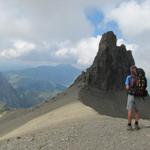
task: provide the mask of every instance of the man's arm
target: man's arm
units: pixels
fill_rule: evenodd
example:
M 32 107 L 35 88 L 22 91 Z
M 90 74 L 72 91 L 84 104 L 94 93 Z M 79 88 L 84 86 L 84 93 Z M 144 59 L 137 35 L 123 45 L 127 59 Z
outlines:
M 128 92 L 129 88 L 129 85 L 126 85 L 126 89 Z
M 127 76 L 125 83 L 125 87 L 127 91 L 129 90 L 130 86 L 129 84 L 131 83 L 129 83 L 130 77 L 131 76 Z

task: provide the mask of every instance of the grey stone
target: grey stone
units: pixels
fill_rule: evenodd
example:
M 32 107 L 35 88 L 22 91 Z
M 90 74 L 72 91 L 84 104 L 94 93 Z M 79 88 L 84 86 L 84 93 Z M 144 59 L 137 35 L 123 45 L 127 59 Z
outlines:
M 93 63 L 86 71 L 87 72 L 82 72 L 82 73 L 75 81 L 75 83 L 83 82 L 87 84 L 84 85 L 92 86 L 101 90 L 107 91 L 114 90 L 122 90 L 124 89 L 124 85 L 125 79 L 129 71 L 130 66 L 135 64 L 132 54 L 131 50 L 127 50 L 125 45 L 117 46 L 117 39 L 115 34 L 111 31 L 108 32 L 103 34 L 101 39 L 99 45 L 98 51 Z

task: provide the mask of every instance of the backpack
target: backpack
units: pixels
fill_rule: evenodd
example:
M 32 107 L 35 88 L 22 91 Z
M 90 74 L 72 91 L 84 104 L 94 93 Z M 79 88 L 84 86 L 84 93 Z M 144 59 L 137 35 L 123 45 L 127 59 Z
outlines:
M 130 87 L 128 91 L 128 94 L 133 95 L 135 96 L 136 94 L 136 79 L 132 77 L 130 77 L 129 80 L 129 87 Z
M 137 68 L 137 77 L 135 85 L 134 89 L 135 87 L 135 91 L 134 96 L 140 97 L 144 97 L 148 96 L 148 91 L 146 90 L 147 86 L 147 79 L 146 79 L 144 70 L 141 68 Z

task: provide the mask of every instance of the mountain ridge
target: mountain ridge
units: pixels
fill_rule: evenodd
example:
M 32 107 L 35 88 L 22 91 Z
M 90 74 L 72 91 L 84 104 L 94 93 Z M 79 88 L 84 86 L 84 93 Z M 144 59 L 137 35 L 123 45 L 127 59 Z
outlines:
M 114 82 L 107 81 L 107 76 L 100 76 L 100 79 L 105 77 L 105 83 L 101 86 L 95 84 L 93 76 L 95 75 L 92 69 L 90 69 L 83 73 L 74 81 L 75 82 L 63 92 L 54 97 L 50 100 L 35 107 L 28 109 L 24 109 L 8 112 L 0 118 L 0 150 L 11 149 L 16 149 L 21 147 L 22 150 L 52 149 L 55 150 L 61 149 L 82 150 L 86 149 L 97 150 L 101 149 L 108 150 L 116 149 L 114 150 L 141 149 L 149 150 L 150 128 L 150 120 L 142 120 L 140 121 L 141 130 L 137 132 L 130 132 L 126 131 L 127 120 L 126 104 L 127 95 L 120 85 L 119 88 L 115 86 L 116 79 Z M 145 118 L 149 119 L 150 109 L 149 110 L 150 103 L 150 99 L 141 102 L 141 111 Z M 105 64 L 106 72 L 112 73 L 113 71 L 108 69 L 107 59 L 100 58 L 101 54 L 98 58 L 99 62 L 95 65 L 101 68 L 101 64 Z M 130 63 L 122 69 L 124 73 L 128 73 L 127 67 Z M 124 76 L 119 72 L 118 73 L 122 77 L 118 79 L 123 79 Z M 97 75 L 101 74 L 100 70 L 96 74 Z M 102 81 L 97 78 L 96 77 L 96 81 Z M 108 62 L 112 64 L 113 60 Z M 89 73 L 91 76 L 93 78 L 89 78 Z M 110 83 L 110 88 L 107 87 Z M 123 81 L 121 81 L 122 85 Z

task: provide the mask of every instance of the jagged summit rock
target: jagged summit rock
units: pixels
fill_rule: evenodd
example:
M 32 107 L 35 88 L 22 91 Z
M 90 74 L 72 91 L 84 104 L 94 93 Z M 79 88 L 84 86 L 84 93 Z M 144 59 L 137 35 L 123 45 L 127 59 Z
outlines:
M 117 38 L 115 34 L 111 31 L 106 32 L 108 33 L 104 33 L 99 44 L 99 49 L 102 48 L 100 49 L 104 49 L 105 46 L 111 47 L 111 48 L 116 46 L 117 42 Z
M 82 82 L 87 83 L 88 86 L 92 86 L 101 90 L 107 91 L 114 90 L 122 90 L 124 87 L 124 81 L 126 76 L 129 72 L 129 68 L 130 66 L 135 64 L 132 54 L 131 50 L 127 50 L 125 45 L 117 46 L 117 39 L 115 34 L 111 31 L 108 32 L 103 34 L 101 39 L 99 45 L 98 51 L 93 63 L 90 67 L 77 78 L 75 82 Z

